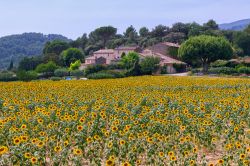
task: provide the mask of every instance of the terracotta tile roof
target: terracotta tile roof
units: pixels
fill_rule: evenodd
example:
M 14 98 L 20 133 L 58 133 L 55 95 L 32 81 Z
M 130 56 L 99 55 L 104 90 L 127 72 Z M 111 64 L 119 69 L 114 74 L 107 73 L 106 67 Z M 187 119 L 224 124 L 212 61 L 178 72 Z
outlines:
M 91 56 L 84 59 L 88 60 L 92 60 L 97 59 L 93 56 Z
M 130 46 L 132 47 L 126 46 L 121 46 L 119 47 L 118 47 L 114 50 L 135 50 L 139 47 L 137 46 Z
M 95 54 L 99 54 L 104 53 L 108 54 L 109 52 L 110 54 L 115 52 L 114 51 L 113 49 L 103 49 L 99 50 L 93 53 Z
M 245 57 L 244 60 L 245 63 L 250 63 L 250 57 Z
M 139 54 L 143 57 L 153 56 L 154 57 L 158 57 L 162 60 L 161 61 L 160 63 L 169 64 L 176 64 L 174 63 L 179 64 L 186 64 L 186 63 L 175 59 L 168 56 L 162 55 L 164 54 L 156 53 L 150 53 L 146 51 L 148 50 L 143 50 L 145 51 Z

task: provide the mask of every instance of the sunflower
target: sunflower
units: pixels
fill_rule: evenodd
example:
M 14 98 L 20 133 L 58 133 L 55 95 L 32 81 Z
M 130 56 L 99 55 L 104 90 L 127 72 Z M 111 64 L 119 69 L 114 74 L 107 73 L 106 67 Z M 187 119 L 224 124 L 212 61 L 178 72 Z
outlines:
M 219 159 L 218 162 L 218 164 L 223 164 L 224 162 L 224 160 L 223 159 Z
M 242 160 L 243 159 L 245 159 L 246 155 L 244 154 L 240 154 L 239 158 Z
M 195 161 L 194 160 L 190 160 L 189 164 L 190 162 L 190 165 L 194 165 L 195 163 Z
M 18 137 L 16 138 L 14 138 L 13 142 L 15 145 L 19 145 L 21 143 L 21 139 Z
M 118 130 L 119 129 L 115 126 L 112 126 L 112 132 L 114 132 Z
M 82 131 L 83 130 L 83 126 L 79 125 L 78 124 L 77 129 L 78 131 Z
M 106 161 L 106 165 L 109 166 L 113 166 L 114 165 L 114 161 L 110 159 Z
M 108 146 L 110 149 L 113 145 L 113 143 L 111 142 L 110 143 L 109 141 Z
M 37 163 L 38 159 L 35 157 L 31 157 L 33 158 L 30 158 L 31 163 L 33 164 Z
M 94 140 L 90 137 L 86 138 L 87 143 L 90 143 Z
M 73 152 L 73 154 L 77 155 L 81 155 L 82 154 L 82 150 L 77 148 L 78 149 L 74 149 Z
M 174 156 L 172 156 L 170 157 L 171 161 L 176 161 L 178 159 Z
M 5 146 L 0 146 L 0 156 L 8 152 L 8 148 Z
M 168 152 L 168 156 L 174 156 L 174 152 L 173 151 L 169 151 L 171 152 Z
M 123 164 L 122 162 L 122 166 L 130 166 L 132 165 L 128 162 L 124 162 Z
M 152 137 L 148 137 L 147 140 L 147 142 L 152 143 L 153 143 L 153 138 Z
M 56 153 L 61 152 L 62 148 L 61 146 L 56 146 L 55 145 L 54 150 Z
M 64 142 L 64 146 L 65 146 L 69 145 L 69 141 L 67 140 L 65 141 Z
M 163 152 L 159 152 L 159 156 L 162 157 L 164 156 L 164 153 Z
M 41 148 L 46 144 L 42 141 L 38 141 L 36 145 L 37 145 L 37 147 Z
M 124 145 L 126 142 L 124 140 L 120 140 L 119 143 L 120 145 Z
M 24 157 L 28 159 L 31 158 L 31 154 L 30 153 L 26 153 L 25 152 Z

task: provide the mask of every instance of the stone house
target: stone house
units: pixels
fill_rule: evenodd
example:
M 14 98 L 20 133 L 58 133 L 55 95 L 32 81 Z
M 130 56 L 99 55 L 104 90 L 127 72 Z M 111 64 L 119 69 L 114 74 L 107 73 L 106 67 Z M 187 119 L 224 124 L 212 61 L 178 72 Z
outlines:
M 170 73 L 175 73 L 176 71 L 174 64 L 186 65 L 186 63 L 182 62 L 175 57 L 174 55 L 178 50 L 179 46 L 178 44 L 166 42 L 162 42 L 164 43 L 159 43 L 145 49 L 141 49 L 137 46 L 133 47 L 123 47 L 125 46 L 118 47 L 114 49 L 102 49 L 95 52 L 94 52 L 92 56 L 86 58 L 84 64 L 82 64 L 81 69 L 85 68 L 86 66 L 91 65 L 99 64 L 108 65 L 112 63 L 112 62 L 116 62 L 120 60 L 122 55 L 123 54 L 127 54 L 130 52 L 137 52 L 142 58 L 145 57 L 150 56 L 159 57 L 160 59 L 160 66 L 166 66 L 167 68 L 167 72 Z

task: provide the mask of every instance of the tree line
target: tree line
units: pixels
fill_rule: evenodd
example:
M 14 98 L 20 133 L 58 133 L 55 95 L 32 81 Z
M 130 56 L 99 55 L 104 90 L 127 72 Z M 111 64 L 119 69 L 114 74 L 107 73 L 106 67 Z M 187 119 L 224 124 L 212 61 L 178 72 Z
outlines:
M 237 57 L 250 55 L 250 25 L 243 31 L 238 31 L 220 30 L 218 25 L 214 20 L 210 20 L 202 25 L 195 23 L 176 23 L 171 27 L 163 25 L 159 25 L 150 30 L 146 27 L 140 28 L 138 32 L 133 26 L 128 27 L 123 34 L 117 34 L 117 28 L 110 26 L 106 26 L 98 28 L 88 34 L 90 35 L 85 34 L 73 41 L 67 42 L 59 40 L 50 41 L 45 44 L 42 55 L 31 57 L 26 57 L 21 60 L 16 71 L 33 71 L 45 73 L 49 75 L 58 68 L 68 68 L 71 70 L 77 69 L 81 63 L 83 63 L 86 56 L 90 55 L 95 51 L 105 48 L 115 48 L 121 46 L 140 46 L 142 49 L 160 42 L 171 42 L 181 44 L 183 45 L 179 52 L 179 57 L 190 64 L 196 66 L 203 66 L 204 70 L 207 70 L 207 65 L 214 60 L 222 58 Z M 206 48 L 212 52 L 206 54 L 207 58 L 197 58 L 199 55 L 191 50 L 185 49 L 185 46 L 197 44 L 197 42 L 192 39 L 196 37 L 200 37 L 198 41 L 203 41 L 204 46 L 200 45 L 200 49 L 204 48 L 206 44 L 210 44 L 211 48 Z M 222 48 L 220 57 L 214 55 L 213 48 Z M 11 71 L 13 68 L 13 62 L 11 62 L 9 68 Z M 194 55 L 198 55 L 195 58 L 189 57 Z M 192 61 L 189 59 L 195 59 Z

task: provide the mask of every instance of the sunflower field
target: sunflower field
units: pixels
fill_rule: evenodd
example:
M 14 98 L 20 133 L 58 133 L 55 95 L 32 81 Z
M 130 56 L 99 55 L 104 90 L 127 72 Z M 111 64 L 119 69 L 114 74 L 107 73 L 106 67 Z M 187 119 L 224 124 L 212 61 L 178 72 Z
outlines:
M 175 165 L 179 166 L 200 165 L 250 165 L 250 79 L 230 78 L 188 77 L 144 76 L 119 79 L 76 81 L 48 81 L 0 83 L 0 165 L 44 165 L 48 166 L 57 165 L 115 165 L 119 166 L 142 165 Z

